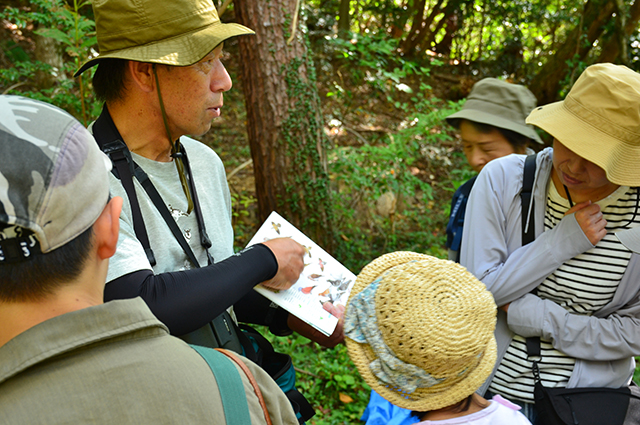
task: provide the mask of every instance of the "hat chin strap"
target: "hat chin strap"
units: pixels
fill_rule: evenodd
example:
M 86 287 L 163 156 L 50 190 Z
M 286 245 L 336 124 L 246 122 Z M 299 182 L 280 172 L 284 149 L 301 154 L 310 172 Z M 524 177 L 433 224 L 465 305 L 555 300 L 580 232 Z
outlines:
M 164 125 L 167 136 L 171 146 L 171 157 L 176 159 L 176 165 L 183 190 L 188 202 L 187 214 L 190 214 L 194 207 L 194 206 L 187 180 L 184 164 L 182 159 L 181 146 L 179 140 L 173 141 L 169 128 L 167 117 L 160 89 L 155 63 L 153 63 L 152 67 L 156 85 L 159 102 Z

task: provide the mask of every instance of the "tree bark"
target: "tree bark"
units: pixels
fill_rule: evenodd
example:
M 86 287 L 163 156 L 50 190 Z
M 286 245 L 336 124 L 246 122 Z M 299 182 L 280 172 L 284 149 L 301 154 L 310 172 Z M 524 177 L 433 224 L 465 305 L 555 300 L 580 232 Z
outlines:
M 294 18 L 298 4 L 295 0 L 272 0 L 268 1 L 236 0 L 234 8 L 238 21 L 255 31 L 257 35 L 238 38 L 242 68 L 242 77 L 247 113 L 247 128 L 253 161 L 259 216 L 263 221 L 274 209 L 328 251 L 332 248 L 332 216 L 325 150 L 328 141 L 323 130 L 321 108 L 316 83 L 315 69 L 308 50 L 304 23 Z M 297 27 L 292 27 L 293 22 L 298 22 Z

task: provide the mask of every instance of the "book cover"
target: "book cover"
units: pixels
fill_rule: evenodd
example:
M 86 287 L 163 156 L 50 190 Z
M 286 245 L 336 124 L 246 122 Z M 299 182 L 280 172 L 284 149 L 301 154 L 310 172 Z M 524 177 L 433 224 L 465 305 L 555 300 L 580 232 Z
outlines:
M 256 291 L 312 326 L 327 336 L 331 335 L 337 325 L 337 318 L 323 309 L 323 304 L 329 302 L 335 305 L 346 305 L 350 291 L 356 279 L 355 275 L 284 218 L 274 211 L 270 215 L 250 241 L 247 246 L 281 237 L 290 237 L 305 247 L 304 268 L 298 281 L 288 290 L 275 291 L 259 285 L 255 287 Z

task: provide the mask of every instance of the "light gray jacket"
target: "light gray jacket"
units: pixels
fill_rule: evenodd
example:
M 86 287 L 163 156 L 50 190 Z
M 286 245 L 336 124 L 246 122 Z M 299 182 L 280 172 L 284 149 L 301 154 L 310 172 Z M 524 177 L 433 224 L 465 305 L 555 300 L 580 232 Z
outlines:
M 612 301 L 591 316 L 572 314 L 552 301 L 539 298 L 530 292 L 563 263 L 593 247 L 579 226 L 573 214 L 566 216 L 551 230 L 544 232 L 544 217 L 548 184 L 551 173 L 553 149 L 547 148 L 538 154 L 533 193 L 534 207 L 530 208 L 526 223 L 535 222 L 536 240 L 522 247 L 521 196 L 525 155 L 510 155 L 493 161 L 485 166 L 476 182 L 469 199 L 463 232 L 461 264 L 482 281 L 493 294 L 498 306 L 511 303 L 507 314 L 499 310 L 496 332 L 498 347 L 498 365 L 504 355 L 514 333 L 526 337 L 538 336 L 552 343 L 554 348 L 576 359 L 574 370 L 567 387 L 620 387 L 629 383 L 635 366 L 634 356 L 640 354 L 640 250 L 640 244 L 625 243 L 633 253 Z M 628 233 L 638 236 L 640 227 L 617 234 L 621 241 L 639 241 L 640 237 L 624 238 L 620 234 Z M 491 380 L 492 375 L 478 392 L 483 394 Z

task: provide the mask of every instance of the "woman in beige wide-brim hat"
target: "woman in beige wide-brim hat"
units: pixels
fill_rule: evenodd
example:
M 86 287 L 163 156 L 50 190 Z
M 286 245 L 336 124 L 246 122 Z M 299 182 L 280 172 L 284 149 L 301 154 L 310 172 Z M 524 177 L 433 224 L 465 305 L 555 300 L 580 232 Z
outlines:
M 490 374 L 496 359 L 496 343 L 493 333 L 496 320 L 496 306 L 491 295 L 480 281 L 458 264 L 426 255 L 410 252 L 397 252 L 381 256 L 366 266 L 358 276 L 351 293 L 345 316 L 345 338 L 350 356 L 364 380 L 379 394 L 396 406 L 416 411 L 418 418 L 426 423 L 451 423 L 448 419 L 464 417 L 466 424 L 494 424 L 517 425 L 530 423 L 518 411 L 516 406 L 498 398 L 490 403 L 475 392 Z
M 499 314 L 496 334 L 501 355 L 494 374 L 483 389 L 521 404 L 526 415 L 535 423 L 532 364 L 527 357 L 525 338 L 541 337 L 540 377 L 546 387 L 622 387 L 629 383 L 634 364 L 633 356 L 640 354 L 640 260 L 639 216 L 640 155 L 640 75 L 624 66 L 597 64 L 587 68 L 576 82 L 565 100 L 536 108 L 527 119 L 527 123 L 537 126 L 554 137 L 553 148 L 547 148 L 537 155 L 531 207 L 523 214 L 520 194 L 523 184 L 524 156 L 510 156 L 493 161 L 482 170 L 470 197 L 468 206 L 474 213 L 465 223 L 460 262 L 488 287 L 503 312 Z M 535 241 L 522 247 L 522 230 L 534 225 Z

